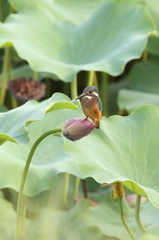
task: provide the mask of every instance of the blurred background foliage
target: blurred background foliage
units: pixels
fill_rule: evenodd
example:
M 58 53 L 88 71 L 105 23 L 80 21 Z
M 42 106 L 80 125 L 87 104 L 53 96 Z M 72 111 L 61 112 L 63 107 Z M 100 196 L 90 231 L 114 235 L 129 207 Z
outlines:
M 21 97 L 28 94 L 28 100 L 32 98 L 39 100 L 40 98 L 33 93 L 37 87 L 37 83 L 24 83 L 23 78 L 30 78 L 42 82 L 46 84 L 46 92 L 42 95 L 42 99 L 48 98 L 55 92 L 61 92 L 73 98 L 76 93 L 81 93 L 86 86 L 92 84 L 97 85 L 99 89 L 103 104 L 103 115 L 109 116 L 118 113 L 118 110 L 126 110 L 130 113 L 129 107 L 122 105 L 123 100 L 127 104 L 126 98 L 132 90 L 154 94 L 158 92 L 152 90 L 152 84 L 157 83 L 157 56 L 159 49 L 157 33 L 158 27 L 158 7 L 157 2 L 145 1 L 109 1 L 80 1 L 76 3 L 73 1 L 33 1 L 22 1 L 10 0 L 9 2 L 1 0 L 1 7 L 0 44 L 7 47 L 1 48 L 0 55 L 1 62 L 0 69 L 2 69 L 1 80 L 1 111 L 12 108 L 26 101 L 27 97 Z M 145 80 L 145 75 L 149 79 L 148 71 L 151 76 L 151 81 Z M 142 104 L 140 98 L 136 103 L 137 107 Z M 15 83 L 9 83 L 14 79 L 22 79 Z M 119 91 L 124 88 L 129 90 L 125 92 Z M 146 81 L 142 90 L 142 81 Z M 15 104 L 15 94 L 18 100 Z M 76 90 L 73 85 L 77 85 Z M 39 92 L 44 91 L 41 88 Z M 136 95 L 133 100 L 136 101 Z M 117 100 L 118 91 L 119 97 Z
M 56 92 L 62 92 L 73 100 L 87 85 L 94 85 L 98 87 L 103 105 L 103 116 L 119 115 L 127 116 L 137 107 L 147 104 L 159 105 L 159 85 L 158 81 L 159 71 L 159 39 L 158 35 L 159 21 L 159 0 L 120 0 L 57 0 L 20 0 L 0 0 L 0 101 L 0 112 L 6 112 L 21 106 L 25 108 L 24 103 L 32 99 L 41 101 L 49 99 L 48 104 L 54 100 L 50 97 Z M 64 204 L 66 176 L 65 172 L 76 175 L 82 179 L 76 165 L 71 156 L 63 152 L 63 143 L 61 138 L 52 139 L 48 139 L 35 158 L 30 174 L 29 186 L 44 176 L 47 170 L 48 177 L 46 182 L 40 182 L 40 188 L 37 184 L 27 191 L 26 210 L 26 239 L 35 240 L 40 240 L 45 238 L 49 240 L 94 239 L 105 240 L 130 239 L 121 222 L 117 203 L 112 201 L 109 187 L 103 188 L 92 178 L 81 180 L 78 195 L 74 200 L 75 183 L 77 179 L 72 175 L 69 180 L 68 199 Z M 1 158 L 8 161 L 1 171 L 3 189 L 0 196 L 0 210 L 1 214 L 0 227 L 0 238 L 8 240 L 13 239 L 15 227 L 17 195 L 20 178 L 26 157 L 31 146 L 37 137 L 47 128 L 55 127 L 69 117 L 74 117 L 82 112 L 74 113 L 69 110 L 59 110 L 54 116 L 50 113 L 35 126 L 34 122 L 29 128 L 31 135 L 29 144 L 25 146 L 13 145 L 9 142 L 1 147 Z M 141 217 L 148 230 L 148 235 L 142 234 L 138 229 L 134 219 L 134 211 L 125 199 L 124 208 L 128 222 L 137 239 L 158 239 L 159 234 L 158 215 L 158 210 L 147 201 L 141 206 Z M 37 167 L 35 163 L 43 153 L 44 146 L 48 146 L 49 150 Z M 60 149 L 58 153 L 53 153 L 52 146 Z M 50 164 L 53 155 L 58 161 Z M 50 115 L 54 118 L 53 122 L 49 123 Z M 127 195 L 133 192 L 126 190 Z M 75 171 L 70 171 L 72 166 Z M 60 120 L 60 114 L 64 114 Z

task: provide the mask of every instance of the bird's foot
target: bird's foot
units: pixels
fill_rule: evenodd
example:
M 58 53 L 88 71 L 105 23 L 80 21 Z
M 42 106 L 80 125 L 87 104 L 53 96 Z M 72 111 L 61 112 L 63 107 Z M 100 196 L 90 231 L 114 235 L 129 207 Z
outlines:
M 88 118 L 87 116 L 82 122 L 86 121 Z

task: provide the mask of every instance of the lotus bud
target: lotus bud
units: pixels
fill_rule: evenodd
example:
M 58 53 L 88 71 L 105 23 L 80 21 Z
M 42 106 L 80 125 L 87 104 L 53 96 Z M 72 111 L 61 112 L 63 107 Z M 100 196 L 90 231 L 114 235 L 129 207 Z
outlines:
M 72 118 L 67 120 L 64 124 L 62 128 L 62 134 L 66 137 L 71 140 L 78 140 L 86 136 L 91 133 L 94 128 L 96 128 L 96 126 L 95 124 L 91 122 L 87 119 L 80 117 L 75 117 L 77 118 Z

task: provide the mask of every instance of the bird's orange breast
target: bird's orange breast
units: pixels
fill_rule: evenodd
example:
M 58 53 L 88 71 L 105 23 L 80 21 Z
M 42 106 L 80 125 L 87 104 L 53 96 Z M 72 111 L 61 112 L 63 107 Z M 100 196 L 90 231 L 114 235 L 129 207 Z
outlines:
M 100 120 L 102 116 L 102 115 L 99 109 L 98 104 L 98 103 L 93 100 L 93 97 L 92 99 L 86 98 L 87 99 L 82 99 L 81 103 L 82 105 L 83 111 L 86 116 L 87 117 L 88 117 L 98 126 L 99 126 Z

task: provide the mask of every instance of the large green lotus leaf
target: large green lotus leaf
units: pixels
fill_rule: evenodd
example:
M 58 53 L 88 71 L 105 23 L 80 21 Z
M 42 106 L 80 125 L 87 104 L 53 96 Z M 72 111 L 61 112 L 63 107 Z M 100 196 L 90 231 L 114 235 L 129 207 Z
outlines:
M 34 0 L 34 2 L 31 0 L 26 1 L 28 0 L 20 0 L 22 1 L 14 0 L 9 0 L 9 2 L 14 9 L 15 10 L 18 12 L 24 9 L 26 9 L 36 5 L 40 4 L 44 2 L 48 2 L 48 3 L 51 1 L 47 0 Z
M 158 94 L 159 92 L 159 82 L 157 77 L 159 74 L 159 67 L 158 69 L 159 61 L 159 56 L 151 56 L 149 60 L 144 62 L 139 62 L 135 64 L 132 68 L 128 77 L 128 78 L 130 82 L 130 86 L 131 90 L 141 91 L 142 92 L 153 93 Z
M 152 0 L 154 1 L 148 0 L 144 0 L 146 4 L 146 6 L 155 20 L 156 23 L 159 30 L 159 6 L 158 3 L 159 5 L 159 0 Z
M 145 236 L 144 236 L 138 240 L 159 240 L 159 236 L 155 236 L 153 235 L 149 234 Z
M 124 109 L 129 113 L 137 107 L 146 104 L 150 104 L 159 105 L 159 83 L 158 79 L 159 71 L 158 67 L 159 61 L 159 57 L 157 56 L 151 56 L 149 60 L 145 62 L 139 62 L 134 65 L 131 70 L 130 73 L 127 78 L 130 82 L 130 90 L 121 89 L 118 93 L 118 100 L 117 98 L 119 110 L 120 109 Z
M 0 104 L 0 112 L 6 112 L 8 110 L 7 107 L 3 106 L 5 105 Z
M 129 113 L 133 111 L 136 107 L 146 104 L 150 104 L 159 105 L 159 94 L 158 96 L 159 88 L 159 82 L 157 77 L 159 73 L 158 67 L 159 61 L 159 57 L 157 56 L 151 56 L 149 60 L 145 62 L 139 62 L 134 65 L 128 77 L 128 79 L 130 82 L 130 90 L 122 89 L 118 92 L 118 96 L 117 100 L 119 109 L 124 109 Z
M 113 202 L 112 199 L 107 197 L 104 201 L 97 206 L 95 207 L 90 207 L 86 210 L 84 215 L 86 219 L 87 225 L 91 227 L 94 226 L 98 227 L 103 234 L 107 236 L 114 237 L 115 237 L 122 240 L 129 240 L 130 238 L 121 220 L 118 202 Z M 146 235 L 151 233 L 152 234 L 158 229 L 159 232 L 159 210 L 154 207 L 149 201 L 145 201 L 147 202 L 143 204 L 141 204 L 140 215 L 141 220 L 145 227 L 146 227 L 147 231 L 145 234 Z M 123 199 L 123 205 L 125 217 L 127 221 L 129 226 L 133 232 L 137 240 L 138 239 L 144 235 L 139 229 L 135 221 L 135 209 L 129 207 L 124 198 Z
M 63 138 L 51 135 L 42 141 L 37 149 L 34 154 L 29 170 L 24 192 L 28 196 L 33 196 L 47 189 L 51 189 L 55 181 L 58 173 L 67 172 L 82 178 L 78 170 L 77 164 L 72 157 L 64 152 L 63 147 Z M 67 119 L 81 115 L 81 111 L 80 109 L 76 111 L 66 109 L 62 109 L 46 114 L 41 121 L 35 122 L 28 126 L 29 136 L 30 140 L 28 145 L 19 145 L 8 142 L 1 146 L 0 157 L 0 188 L 5 188 L 7 187 L 12 188 L 17 191 L 19 191 L 20 184 L 21 178 L 25 163 L 32 146 L 37 139 L 39 137 L 45 132 L 55 128 L 61 123 L 65 122 Z
M 35 240 L 41 240 L 46 239 L 50 240 L 54 239 L 59 240 L 65 239 L 66 240 L 75 240 L 73 239 L 80 240 L 86 239 L 97 240 L 103 240 L 102 235 L 99 230 L 95 227 L 88 227 L 85 222 L 84 220 L 84 216 L 83 215 L 90 205 L 90 203 L 89 202 L 85 200 L 81 200 L 72 208 L 68 211 L 53 211 L 49 209 L 43 209 L 40 214 L 38 218 L 30 223 L 30 226 L 28 226 L 29 234 L 28 232 L 29 239 Z
M 144 5 L 147 9 L 153 18 L 156 24 L 158 29 L 159 29 L 159 1 L 157 0 L 152 0 L 154 1 L 148 0 L 135 0 L 135 1 L 140 3 Z M 148 52 L 152 53 L 153 54 L 158 55 L 159 53 L 159 37 L 149 37 L 147 47 Z
M 47 6 L 51 9 L 53 14 L 56 18 L 57 20 L 62 21 L 67 21 L 72 22 L 76 24 L 80 24 L 88 20 L 88 19 L 95 9 L 100 0 L 81 0 L 77 1 L 71 0 L 68 1 L 64 0 L 37 0 L 31 1 L 33 0 L 20 0 L 22 1 L 16 0 L 9 0 L 10 3 L 14 9 L 18 12 L 31 7 L 38 6 L 43 4 L 47 4 Z
M 3 195 L 1 196 L 0 197 L 0 211 L 1 215 L 0 222 L 0 239 L 10 240 L 14 240 L 13 239 L 15 235 L 16 223 L 16 212 L 14 208 L 12 203 L 4 199 Z M 27 223 L 28 225 L 29 220 L 27 219 L 25 219 L 25 223 Z
M 91 226 L 95 226 L 98 227 L 103 234 L 113 239 L 129 240 L 130 239 L 129 235 L 124 227 L 121 220 L 119 208 L 118 203 L 112 201 L 110 197 L 95 207 L 89 207 L 85 212 L 85 218 L 88 226 L 93 227 Z M 131 209 L 125 204 L 126 207 L 124 207 L 125 211 L 124 212 L 126 213 L 125 216 L 131 229 L 135 232 L 135 225 L 133 210 Z
M 117 102 L 117 98 L 119 90 L 125 88 L 129 88 L 130 83 L 129 82 L 127 78 L 127 76 L 124 80 L 123 78 L 122 81 L 115 82 L 108 84 L 108 114 L 109 116 L 117 114 L 118 110 Z
M 148 0 L 144 0 L 145 2 L 146 7 L 152 16 L 155 21 L 156 24 L 158 29 L 159 29 L 159 1 L 157 0 L 152 0 L 154 1 Z M 147 48 L 149 52 L 153 54 L 157 54 L 158 56 L 159 52 L 159 37 L 153 38 L 155 37 L 150 37 L 148 43 Z
M 0 238 L 3 239 L 12 240 L 14 235 L 15 229 L 16 214 L 11 203 L 3 199 L 0 199 L 0 210 L 1 214 L 0 223 Z
M 159 72 L 158 67 L 159 61 L 159 57 L 157 56 L 151 56 L 149 60 L 145 62 L 139 62 L 134 65 L 128 77 L 128 79 L 130 82 L 130 90 L 122 89 L 118 92 L 118 96 L 117 100 L 119 109 L 125 109 L 128 113 L 132 112 L 135 108 L 142 105 L 149 104 L 159 105 L 159 83 L 158 78 Z
M 150 93 L 146 93 L 138 91 L 131 90 L 125 89 L 120 89 L 118 93 L 117 101 L 119 109 L 124 109 L 128 112 L 126 113 L 131 113 L 134 109 L 140 106 L 148 104 L 158 105 L 159 107 L 159 95 Z
M 151 37 L 148 39 L 148 43 L 147 48 L 148 52 L 150 52 L 150 53 L 155 55 L 159 55 L 159 37 Z
M 3 1 L 0 7 L 1 8 L 0 17 L 0 22 L 4 22 L 4 21 L 6 18 L 10 13 L 10 7 L 8 3 L 8 1 Z
M 75 25 L 68 19 L 62 22 L 54 16 L 53 11 L 54 6 L 47 2 L 27 8 L 20 12 L 12 15 L 7 19 L 5 23 L 0 25 L 0 45 L 6 44 L 8 45 L 13 44 L 20 57 L 28 61 L 32 69 L 39 71 L 49 72 L 53 73 L 66 82 L 73 80 L 77 72 L 81 70 L 89 70 L 104 71 L 114 75 L 118 75 L 122 73 L 125 65 L 129 60 L 140 57 L 146 45 L 148 35 L 156 33 L 156 28 L 153 20 L 145 8 L 141 5 L 125 0 L 117 1 L 115 0 L 99 1 L 99 3 L 96 8 L 87 21 L 80 25 Z M 79 12 L 78 4 L 75 13 Z
M 141 204 L 141 206 L 140 213 L 142 222 L 148 231 L 143 234 L 140 234 L 142 233 L 138 230 L 136 233 L 136 235 L 138 238 L 142 236 L 144 237 L 140 239 L 145 239 L 149 239 L 148 236 L 151 235 L 155 238 L 151 238 L 155 240 L 156 240 L 159 235 L 159 210 L 154 207 L 149 201 L 147 201 L 143 204 Z
M 113 116 L 101 121 L 101 130 L 95 130 L 87 137 L 75 142 L 71 141 L 64 137 L 65 143 L 64 149 L 66 153 L 70 154 L 77 162 L 80 173 L 84 177 L 91 177 L 100 183 L 111 183 L 116 181 L 120 181 L 129 189 L 141 195 L 146 196 L 149 198 L 153 205 L 159 208 L 159 191 L 158 168 L 158 158 L 159 150 L 158 146 L 159 136 L 159 109 L 157 106 L 149 105 L 147 106 L 139 107 L 129 116 L 125 117 L 117 116 Z
M 32 122 L 37 121 L 41 119 L 45 113 L 59 109 L 64 108 L 68 108 L 76 110 L 77 108 L 74 104 L 70 102 L 70 99 L 66 96 L 62 94 L 58 93 L 56 93 L 50 98 L 40 103 L 34 100 L 29 101 L 25 104 L 13 110 L 4 113 L 0 113 L 0 144 L 2 144 L 8 140 L 9 141 L 16 143 L 23 144 L 27 144 L 29 140 L 28 136 L 28 132 L 26 128 L 26 126 L 30 124 Z

